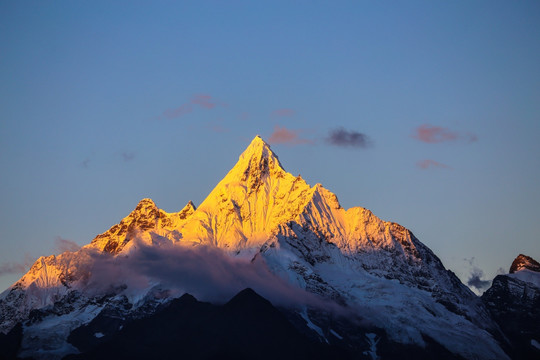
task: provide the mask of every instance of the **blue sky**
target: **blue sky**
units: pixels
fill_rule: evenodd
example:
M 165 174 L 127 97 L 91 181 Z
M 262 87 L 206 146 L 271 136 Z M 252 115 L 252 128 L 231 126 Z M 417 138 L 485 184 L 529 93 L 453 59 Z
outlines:
M 521 252 L 540 260 L 540 237 L 537 228 L 540 218 L 540 142 L 540 3 L 535 1 L 371 2 L 289 1 L 113 2 L 26 2 L 4 1 L 0 8 L 0 288 L 7 288 L 39 256 L 57 253 L 73 242 L 82 246 L 127 215 L 142 197 L 151 197 L 164 211 L 178 211 L 191 199 L 198 205 L 236 161 L 238 156 L 257 133 L 269 141 L 289 173 L 300 174 L 312 185 L 319 182 L 336 194 L 344 207 L 364 206 L 381 218 L 406 225 L 466 283 L 473 272 L 482 280 L 491 280 L 502 266 L 507 272 L 512 260 Z

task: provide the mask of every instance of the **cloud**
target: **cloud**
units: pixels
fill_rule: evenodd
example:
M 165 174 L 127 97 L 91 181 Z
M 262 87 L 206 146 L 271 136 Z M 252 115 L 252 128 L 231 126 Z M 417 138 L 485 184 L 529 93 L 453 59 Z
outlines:
M 271 272 L 262 257 L 258 254 L 251 258 L 234 257 L 220 249 L 202 245 L 192 247 L 163 243 L 159 246 L 149 246 L 134 238 L 136 244 L 126 256 L 119 256 L 87 251 L 94 258 L 89 268 L 80 271 L 89 271 L 90 276 L 85 278 L 85 291 L 100 293 L 109 289 L 126 287 L 125 294 L 129 296 L 130 292 L 135 294 L 158 282 L 163 289 L 168 289 L 174 295 L 179 296 L 187 292 L 200 300 L 214 302 L 225 302 L 241 290 L 249 287 L 275 304 L 287 305 L 306 304 L 332 309 L 336 305 L 289 283 Z
M 268 139 L 268 142 L 272 144 L 282 144 L 295 145 L 313 143 L 313 141 L 308 139 L 302 138 L 300 136 L 301 130 L 291 130 L 284 127 L 279 127 L 279 125 L 276 125 L 273 132 Z
M 344 147 L 348 147 L 365 148 L 371 146 L 371 141 L 368 136 L 362 133 L 355 131 L 350 131 L 343 128 L 339 128 L 330 131 L 326 139 L 326 142 L 332 145 Z
M 135 153 L 131 152 L 124 152 L 121 154 L 124 161 L 127 162 L 128 162 L 134 159 L 135 157 Z
M 22 274 L 28 271 L 28 270 L 32 265 L 36 259 L 26 254 L 24 262 L 20 263 L 21 262 L 7 262 L 0 265 L 0 276 L 14 274 Z
M 475 292 L 478 294 L 486 289 L 491 285 L 491 281 L 487 280 L 481 280 L 484 276 L 484 272 L 479 268 L 475 264 L 475 256 L 468 258 L 462 259 L 467 262 L 471 268 L 470 274 L 467 281 L 467 285 L 473 288 L 473 291 L 476 290 Z
M 23 264 L 19 263 L 10 262 L 6 263 L 0 264 L 0 276 L 11 274 L 18 274 L 23 273 L 27 271 L 27 267 Z
M 190 113 L 194 110 L 194 105 L 196 105 L 203 109 L 212 109 L 218 106 L 225 107 L 229 106 L 226 103 L 220 102 L 215 99 L 211 96 L 206 94 L 198 94 L 193 96 L 190 100 L 175 108 L 165 110 L 162 115 L 157 117 L 157 119 L 163 119 L 161 118 L 171 119 L 180 117 Z
M 424 159 L 426 160 L 422 160 L 416 163 L 417 167 L 424 170 L 435 167 L 442 168 L 451 169 L 450 167 L 442 163 L 438 162 L 434 160 L 428 159 Z
M 283 117 L 288 117 L 293 116 L 295 115 L 295 111 L 293 109 L 285 108 L 281 108 L 283 109 L 278 109 L 274 110 L 271 114 L 272 116 Z
M 80 250 L 80 246 L 76 243 L 70 240 L 57 236 L 55 240 L 55 245 L 57 249 L 60 253 L 67 252 L 65 251 L 74 252 Z
M 216 107 L 216 103 L 213 101 L 211 96 L 209 95 L 204 94 L 200 94 L 192 97 L 191 102 L 192 104 L 196 104 L 206 109 L 212 109 Z
M 170 109 L 165 110 L 162 115 L 164 117 L 168 119 L 178 118 L 179 117 L 192 112 L 193 108 L 191 104 L 189 103 L 185 103 L 176 108 Z
M 478 137 L 474 134 L 469 133 L 461 134 L 443 127 L 428 125 L 430 124 L 424 124 L 416 128 L 412 137 L 422 142 L 431 144 L 438 143 L 460 140 L 468 142 L 474 142 L 478 140 Z
M 484 272 L 480 269 L 477 267 L 473 267 L 473 268 L 469 277 L 467 281 L 467 285 L 476 288 L 478 291 L 482 291 L 486 289 L 491 285 L 491 281 L 487 280 L 482 280 L 482 277 L 484 277 Z

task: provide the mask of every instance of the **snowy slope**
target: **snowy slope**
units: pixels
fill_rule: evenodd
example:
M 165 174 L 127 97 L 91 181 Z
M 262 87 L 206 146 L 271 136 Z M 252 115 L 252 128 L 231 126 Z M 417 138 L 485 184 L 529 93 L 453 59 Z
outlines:
M 175 254 L 178 249 L 217 249 L 191 252 L 180 263 L 189 262 L 196 256 L 210 256 L 224 264 L 221 270 L 211 270 L 206 278 L 240 286 L 264 287 L 266 282 L 273 282 L 270 293 L 279 287 L 283 292 L 306 291 L 345 307 L 378 328 L 382 328 L 394 342 L 424 346 L 425 334 L 453 353 L 467 358 L 490 359 L 507 357 L 492 336 L 499 331 L 480 300 L 449 271 L 445 269 L 440 260 L 408 230 L 401 225 L 381 220 L 366 208 L 356 207 L 347 210 L 341 207 L 336 196 L 321 185 L 310 186 L 300 176 L 296 177 L 284 170 L 277 156 L 258 135 L 241 155 L 237 163 L 210 193 L 198 209 L 190 202 L 178 213 L 167 213 L 160 209 L 149 199 L 143 199 L 131 214 L 77 252 L 38 259 L 30 271 L 2 295 L 0 302 L 0 330 L 6 332 L 18 322 L 27 319 L 33 309 L 43 309 L 44 319 L 26 325 L 25 334 L 35 334 L 38 328 L 55 316 L 71 316 L 73 326 L 82 322 L 76 314 L 85 314 L 85 321 L 123 296 L 132 306 L 125 313 L 144 308 L 150 294 L 161 293 L 163 301 L 190 289 L 181 276 L 176 276 L 176 289 L 161 277 L 176 270 L 177 265 L 163 260 L 161 271 L 155 271 L 146 257 L 128 270 L 121 270 L 150 248 L 166 249 L 168 254 Z M 297 295 L 294 301 L 315 304 L 314 298 Z M 97 275 L 104 269 L 113 269 L 109 278 Z M 285 285 L 265 274 L 267 270 L 289 285 Z M 62 306 L 68 298 L 76 298 L 71 307 Z M 90 311 L 84 310 L 96 302 L 99 309 Z M 211 261 L 204 260 L 207 268 L 215 266 Z M 232 260 L 221 259 L 218 250 Z

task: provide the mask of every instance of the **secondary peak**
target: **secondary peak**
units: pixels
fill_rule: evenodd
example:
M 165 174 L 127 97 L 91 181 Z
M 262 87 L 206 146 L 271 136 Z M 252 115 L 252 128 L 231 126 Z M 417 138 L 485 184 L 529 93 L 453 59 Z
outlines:
M 531 271 L 540 272 L 540 265 L 536 260 L 531 257 L 521 254 L 513 261 L 509 272 L 512 274 L 521 270 L 526 269 Z

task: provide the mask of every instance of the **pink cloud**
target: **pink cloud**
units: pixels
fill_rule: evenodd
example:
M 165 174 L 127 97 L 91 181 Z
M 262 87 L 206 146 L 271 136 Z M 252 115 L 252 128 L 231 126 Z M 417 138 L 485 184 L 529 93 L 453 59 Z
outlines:
M 279 125 L 276 125 L 273 132 L 269 138 L 267 142 L 274 144 L 282 144 L 297 145 L 302 144 L 313 143 L 313 141 L 308 139 L 301 138 L 299 134 L 302 131 L 296 130 L 290 130 L 284 127 L 279 128 Z
M 192 112 L 194 109 L 194 105 L 197 105 L 204 109 L 212 109 L 218 106 L 223 107 L 229 106 L 225 103 L 223 103 L 218 101 L 211 96 L 206 94 L 197 94 L 192 97 L 190 101 L 183 104 L 175 108 L 165 110 L 162 115 L 157 117 L 158 120 L 164 118 L 170 119 L 177 118 Z
M 272 116 L 276 116 L 281 117 L 287 116 L 289 117 L 295 115 L 295 111 L 292 109 L 286 108 L 282 108 L 284 109 L 277 109 L 272 112 Z
M 191 103 L 196 104 L 206 109 L 212 109 L 218 106 L 227 108 L 229 104 L 221 102 L 215 99 L 211 96 L 206 94 L 200 94 L 192 97 L 191 102 Z
M 168 109 L 164 111 L 162 116 L 169 119 L 176 118 L 184 115 L 188 113 L 192 112 L 193 109 L 191 104 L 189 103 L 185 103 L 176 108 L 170 109 Z
M 191 103 L 196 104 L 204 108 L 208 109 L 212 109 L 216 107 L 216 103 L 213 101 L 211 96 L 210 95 L 202 94 L 198 94 L 200 95 L 196 95 L 191 99 Z
M 415 165 L 421 169 L 426 170 L 430 168 L 434 168 L 434 167 L 450 169 L 450 167 L 442 163 L 435 161 L 431 159 L 426 159 L 421 161 L 420 161 Z
M 463 140 L 469 142 L 474 142 L 478 140 L 477 135 L 469 133 L 465 134 L 461 134 L 443 127 L 428 125 L 429 124 L 424 124 L 415 129 L 415 133 L 411 136 L 425 143 L 440 143 L 450 141 Z

